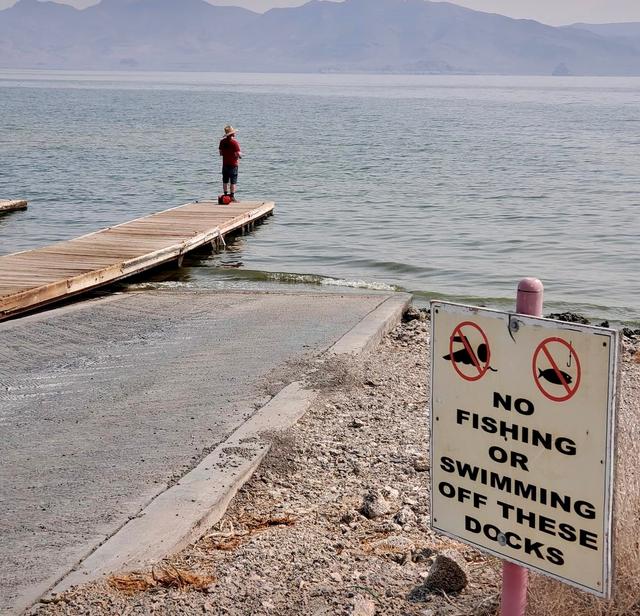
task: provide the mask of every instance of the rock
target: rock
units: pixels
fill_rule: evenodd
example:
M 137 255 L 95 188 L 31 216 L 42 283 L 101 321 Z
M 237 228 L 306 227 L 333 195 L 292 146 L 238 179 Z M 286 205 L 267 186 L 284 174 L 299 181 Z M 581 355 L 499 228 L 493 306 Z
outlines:
M 315 586 L 310 592 L 311 596 L 329 596 L 335 594 L 336 590 L 333 587 L 326 584 L 320 584 Z
M 429 471 L 430 467 L 429 459 L 425 457 L 419 457 L 414 460 L 413 466 L 415 471 L 420 472 L 424 472 Z
M 426 515 L 422 515 L 418 517 L 418 525 L 421 530 L 429 534 L 431 533 L 431 521 L 430 516 Z
M 409 306 L 409 307 L 403 315 L 403 322 L 409 322 L 422 319 L 422 313 L 418 309 L 413 306 Z
M 624 336 L 628 338 L 635 339 L 636 336 L 640 336 L 640 329 L 632 330 L 631 328 L 625 327 L 622 330 L 623 337 Z
M 353 616 L 374 616 L 376 612 L 376 607 L 375 603 L 371 600 L 360 596 L 356 596 L 353 600 L 353 610 L 352 612 Z
M 343 514 L 340 519 L 340 522 L 344 524 L 350 524 L 357 520 L 357 513 L 356 513 L 352 511 L 348 511 Z
M 353 418 L 351 423 L 350 426 L 350 427 L 358 429 L 363 427 L 364 425 L 365 424 L 361 421 L 355 418 Z
M 396 489 L 389 486 L 385 486 L 382 490 L 382 493 L 386 499 L 387 498 L 394 500 L 398 499 L 400 495 L 400 492 Z
M 500 601 L 498 597 L 494 596 L 486 599 L 473 609 L 472 616 L 494 616 L 498 613 L 500 606 Z
M 582 324 L 587 325 L 590 323 L 589 320 L 582 315 L 575 313 L 567 312 L 562 313 L 552 313 L 546 316 L 547 318 L 561 321 L 565 322 Z
M 363 503 L 360 509 L 360 513 L 369 519 L 375 519 L 389 512 L 389 504 L 380 494 L 374 491 L 370 491 L 364 496 Z
M 449 593 L 462 591 L 466 586 L 467 582 L 466 563 L 462 556 L 453 550 L 447 550 L 437 556 L 429 572 L 429 574 L 424 585 L 433 590 L 440 590 Z
M 320 596 L 310 597 L 305 613 L 311 616 L 324 616 L 327 614 L 331 613 L 331 602 L 325 598 Z
M 428 330 L 428 326 L 424 320 L 416 320 L 407 324 L 406 326 L 410 331 L 411 336 L 414 343 L 422 339 L 424 335 Z M 421 319 L 423 319 L 423 313 L 421 313 Z
M 412 552 L 415 548 L 414 542 L 410 539 L 406 537 L 398 535 L 392 535 L 384 539 L 379 540 L 370 544 L 371 552 L 379 556 L 383 556 L 401 565 L 411 561 L 411 556 Z
M 399 533 L 403 531 L 403 527 L 391 520 L 384 523 L 379 526 L 376 530 L 383 533 Z
M 413 551 L 411 556 L 411 560 L 415 563 L 424 563 L 430 561 L 431 557 L 434 555 L 434 551 L 428 547 L 424 547 Z
M 453 593 L 462 591 L 466 586 L 468 581 L 466 570 L 466 564 L 463 558 L 456 552 L 452 550 L 448 550 L 438 555 L 435 560 L 424 583 L 413 589 L 409 595 L 409 600 L 419 602 L 424 601 L 426 596 L 434 592 L 438 592 Z
M 401 510 L 396 513 L 394 517 L 394 521 L 401 526 L 407 525 L 416 521 L 416 515 L 410 507 L 405 506 Z
M 414 542 L 409 538 L 399 535 L 391 535 L 391 536 L 378 540 L 371 544 L 371 545 L 375 552 L 381 553 L 393 551 L 398 552 L 404 552 L 413 550 L 415 546 Z
M 402 567 L 403 566 L 410 562 L 410 553 L 392 553 L 385 556 Z

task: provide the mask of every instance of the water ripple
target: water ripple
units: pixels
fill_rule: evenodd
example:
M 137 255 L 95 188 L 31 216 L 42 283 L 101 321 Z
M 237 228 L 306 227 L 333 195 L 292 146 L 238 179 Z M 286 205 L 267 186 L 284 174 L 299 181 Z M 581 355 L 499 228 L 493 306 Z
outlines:
M 192 264 L 187 283 L 219 289 L 220 285 L 273 284 L 408 289 L 423 297 L 436 294 L 510 305 L 518 278 L 534 274 L 546 283 L 548 305 L 569 307 L 604 318 L 640 321 L 636 246 L 640 231 L 640 178 L 637 172 L 637 138 L 628 132 L 640 116 L 640 80 L 408 76 L 253 75 L 26 72 L 0 71 L 3 116 L 0 130 L 0 197 L 30 199 L 30 210 L 0 217 L 0 254 L 61 240 L 219 192 L 217 144 L 223 124 L 239 125 L 244 154 L 240 175 L 240 197 L 276 200 L 276 216 L 222 253 Z

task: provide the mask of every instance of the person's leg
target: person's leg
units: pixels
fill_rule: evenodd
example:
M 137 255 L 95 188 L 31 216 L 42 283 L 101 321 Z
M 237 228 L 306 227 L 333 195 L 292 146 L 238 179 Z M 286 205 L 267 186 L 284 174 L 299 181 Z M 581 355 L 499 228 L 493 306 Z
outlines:
M 232 202 L 236 202 L 235 195 L 237 185 L 238 169 L 236 166 L 230 173 L 231 190 L 230 194 Z
M 224 195 L 228 195 L 228 186 L 231 179 L 230 176 L 228 168 L 224 165 L 223 165 L 222 169 L 223 185 L 223 189 Z

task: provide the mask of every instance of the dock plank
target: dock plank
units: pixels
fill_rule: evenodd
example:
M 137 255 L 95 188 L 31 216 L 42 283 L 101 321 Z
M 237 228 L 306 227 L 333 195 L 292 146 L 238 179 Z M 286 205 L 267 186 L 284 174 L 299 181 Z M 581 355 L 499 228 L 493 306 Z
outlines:
M 261 202 L 255 201 L 221 206 L 211 202 L 194 202 L 84 235 L 74 239 L 36 249 L 0 256 L 0 320 L 13 316 L 51 302 L 59 301 L 82 292 L 119 280 L 180 257 L 192 250 L 242 228 L 271 214 L 275 206 L 273 202 Z

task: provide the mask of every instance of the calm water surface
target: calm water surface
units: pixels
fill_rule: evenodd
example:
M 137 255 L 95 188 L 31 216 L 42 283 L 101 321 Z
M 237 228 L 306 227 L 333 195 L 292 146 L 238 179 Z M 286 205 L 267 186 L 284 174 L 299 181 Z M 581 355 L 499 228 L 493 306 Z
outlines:
M 223 253 L 192 262 L 189 268 L 164 274 L 169 280 L 160 284 L 251 288 L 285 284 L 329 288 L 402 288 L 423 298 L 441 296 L 500 307 L 512 306 L 515 282 L 524 275 L 535 275 L 546 283 L 546 309 L 575 309 L 597 318 L 640 322 L 637 244 L 640 233 L 640 79 L 218 74 L 191 73 L 0 72 L 0 198 L 29 198 L 30 210 L 0 217 L 0 254 L 37 247 L 193 200 L 219 194 L 218 141 L 225 123 L 237 125 L 244 154 L 240 174 L 240 198 L 276 200 L 277 214 Z

